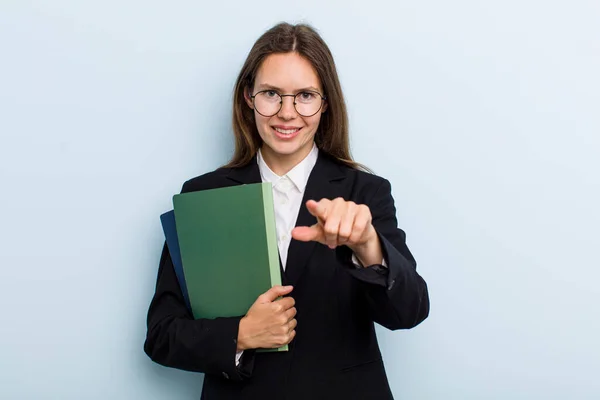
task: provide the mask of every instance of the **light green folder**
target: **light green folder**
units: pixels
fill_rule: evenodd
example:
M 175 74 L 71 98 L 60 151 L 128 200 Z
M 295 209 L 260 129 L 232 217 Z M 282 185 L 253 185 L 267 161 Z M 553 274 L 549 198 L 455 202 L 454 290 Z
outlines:
M 184 273 L 191 306 L 195 318 L 209 318 L 239 316 L 244 315 L 260 295 L 275 285 L 281 285 L 281 278 L 276 233 L 272 188 L 270 183 L 257 183 L 179 194 L 174 196 L 173 201 L 177 231 Z M 274 351 L 286 351 L 288 347 L 284 346 Z

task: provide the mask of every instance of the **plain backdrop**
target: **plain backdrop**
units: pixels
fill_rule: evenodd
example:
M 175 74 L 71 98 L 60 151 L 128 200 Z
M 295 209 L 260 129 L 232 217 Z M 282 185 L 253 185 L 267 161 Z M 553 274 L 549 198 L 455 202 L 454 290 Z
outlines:
M 600 3 L 596 0 L 418 1 L 274 1 L 230 2 L 113 0 L 95 1 L 57 0 L 50 1 L 0 0 L 0 316 L 0 399 L 198 399 L 203 375 L 160 367 L 143 354 L 146 312 L 153 292 L 163 238 L 158 215 L 171 208 L 171 198 L 187 179 L 221 166 L 231 155 L 230 103 L 234 81 L 250 48 L 261 33 L 279 21 L 311 23 L 318 29 L 334 53 L 349 110 L 353 156 L 391 181 L 400 224 L 430 289 L 431 315 L 414 330 L 393 332 L 377 327 L 392 390 L 398 399 L 600 399 L 599 247 L 600 199 Z

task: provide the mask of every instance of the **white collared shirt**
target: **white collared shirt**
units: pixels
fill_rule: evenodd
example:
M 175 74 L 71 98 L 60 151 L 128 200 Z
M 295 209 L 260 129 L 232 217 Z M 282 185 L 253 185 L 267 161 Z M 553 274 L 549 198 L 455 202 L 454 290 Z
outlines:
M 257 159 L 262 182 L 271 182 L 273 195 L 278 247 L 283 269 L 285 270 L 287 262 L 287 256 L 291 239 L 291 231 L 294 229 L 301 205 L 307 183 L 311 172 L 317 161 L 319 152 L 317 146 L 313 142 L 313 146 L 309 154 L 298 164 L 283 176 L 279 176 L 270 169 L 264 160 L 259 149 Z

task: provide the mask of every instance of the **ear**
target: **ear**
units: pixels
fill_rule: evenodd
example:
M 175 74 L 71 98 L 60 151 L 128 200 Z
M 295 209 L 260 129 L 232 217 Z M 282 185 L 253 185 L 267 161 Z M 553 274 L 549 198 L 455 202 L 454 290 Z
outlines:
M 328 104 L 326 100 L 325 100 L 323 105 L 322 108 L 321 112 L 322 114 L 325 113 L 328 107 Z
M 250 96 L 250 89 L 249 87 L 245 87 L 243 92 L 244 96 L 244 98 L 248 106 L 252 109 L 254 109 L 252 98 Z

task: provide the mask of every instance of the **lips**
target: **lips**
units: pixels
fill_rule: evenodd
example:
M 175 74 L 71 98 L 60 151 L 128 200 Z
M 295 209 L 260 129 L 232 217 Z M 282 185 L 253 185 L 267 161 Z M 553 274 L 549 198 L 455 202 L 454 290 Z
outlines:
M 278 132 L 282 134 L 286 134 L 287 135 L 295 133 L 301 129 L 302 128 L 297 128 L 291 127 L 287 128 L 278 127 L 274 127 L 274 129 Z
M 283 126 L 276 126 L 272 127 L 274 131 L 276 136 L 279 138 L 288 140 L 293 138 L 298 135 L 302 128 Z

